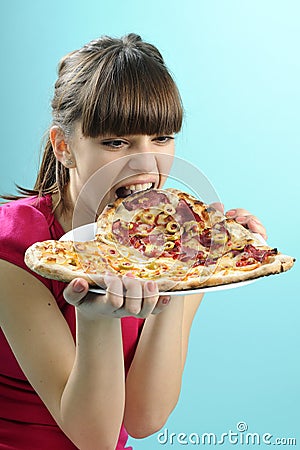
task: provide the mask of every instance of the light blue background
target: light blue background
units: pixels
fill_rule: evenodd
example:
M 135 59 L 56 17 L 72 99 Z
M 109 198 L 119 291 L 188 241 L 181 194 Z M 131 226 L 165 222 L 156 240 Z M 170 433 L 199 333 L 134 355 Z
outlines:
M 49 106 L 59 58 L 66 53 L 103 34 L 118 36 L 134 31 L 159 47 L 181 90 L 186 112 L 184 128 L 178 139 L 178 155 L 199 167 L 217 190 L 227 209 L 241 206 L 256 214 L 267 227 L 270 244 L 299 259 L 299 183 L 300 25 L 300 4 L 297 0 L 207 1 L 194 0 L 110 1 L 38 0 L 20 1 L 12 0 L 2 5 L 1 32 L 1 162 L 0 192 L 13 192 L 15 182 L 30 187 L 34 181 L 42 135 L 50 121 Z M 166 425 L 170 433 L 198 433 L 211 432 L 220 435 L 236 428 L 238 421 L 246 421 L 249 432 L 270 433 L 275 437 L 296 437 L 300 449 L 299 381 L 300 377 L 299 354 L 300 335 L 299 330 L 300 300 L 298 287 L 299 261 L 293 270 L 283 275 L 260 280 L 248 287 L 206 295 L 194 322 L 180 401 Z M 136 449 L 183 448 L 179 443 L 160 445 L 155 435 L 142 441 L 129 440 Z M 228 449 L 232 446 L 227 443 L 219 446 Z M 240 443 L 235 448 L 246 447 Z

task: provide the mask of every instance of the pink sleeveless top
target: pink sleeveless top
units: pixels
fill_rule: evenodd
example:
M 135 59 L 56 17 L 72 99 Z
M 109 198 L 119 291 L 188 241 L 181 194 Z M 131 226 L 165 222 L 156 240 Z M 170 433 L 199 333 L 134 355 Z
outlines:
M 0 450 L 73 450 L 77 448 L 63 433 L 57 425 L 45 406 L 27 380 L 16 360 L 4 335 L 0 328 Z M 40 199 L 33 197 L 10 202 L 0 207 L 0 258 L 16 265 L 26 270 L 43 282 L 55 297 L 59 307 L 67 322 L 75 340 L 75 320 L 74 307 L 68 304 L 64 299 L 62 293 L 65 287 L 65 283 L 43 278 L 31 272 L 24 263 L 24 252 L 34 242 L 52 239 L 58 239 L 65 233 L 52 212 L 52 197 L 48 195 Z M 127 373 L 133 358 L 144 321 L 129 317 L 121 319 L 122 327 L 125 372 Z M 116 450 L 129 449 L 133 447 L 125 447 L 128 435 L 124 427 L 122 425 Z

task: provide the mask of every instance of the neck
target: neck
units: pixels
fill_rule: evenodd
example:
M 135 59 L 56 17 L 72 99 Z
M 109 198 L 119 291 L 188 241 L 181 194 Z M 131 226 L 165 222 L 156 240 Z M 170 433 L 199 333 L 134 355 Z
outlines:
M 55 208 L 54 213 L 54 215 L 56 219 L 60 224 L 65 232 L 71 231 L 72 227 L 72 220 L 74 207 L 72 203 L 68 200 L 68 195 L 65 196 L 66 203 L 66 207 L 64 209 L 60 201 L 60 197 L 58 193 L 54 193 L 53 195 L 52 193 L 52 203 Z
M 95 222 L 97 219 L 97 212 L 96 210 L 98 205 L 94 205 L 95 209 L 90 204 L 90 195 L 88 196 L 86 195 L 76 196 L 70 187 L 70 184 L 65 188 L 64 197 L 66 207 L 64 209 L 59 201 L 59 194 L 57 193 L 52 195 L 52 200 L 54 207 L 58 202 L 58 205 L 54 212 L 55 217 L 61 225 L 64 231 L 67 232 L 73 229 L 89 223 Z

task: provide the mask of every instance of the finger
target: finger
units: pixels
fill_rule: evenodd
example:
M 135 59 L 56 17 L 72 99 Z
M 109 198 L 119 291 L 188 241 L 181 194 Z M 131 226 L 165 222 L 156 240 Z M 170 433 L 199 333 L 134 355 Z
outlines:
M 169 305 L 171 300 L 171 296 L 165 295 L 161 296 L 160 296 L 156 306 L 152 312 L 153 315 L 158 314 L 165 310 L 168 305 Z
M 131 277 L 123 276 L 123 284 L 126 290 L 125 297 L 125 303 L 124 307 L 128 314 L 135 316 L 139 314 L 142 308 L 142 300 L 143 294 L 141 281 Z
M 249 228 L 255 225 L 257 225 L 265 229 L 262 224 L 260 220 L 257 217 L 250 214 L 246 215 L 239 215 L 234 219 L 239 223 L 246 224 L 250 227 Z
M 259 222 L 256 221 L 256 220 L 252 218 L 248 221 L 247 225 L 248 227 L 252 232 L 260 234 L 266 241 L 267 239 L 267 235 L 265 227 Z
M 248 223 L 248 222 L 251 218 L 251 216 L 239 216 L 235 217 L 235 219 L 238 223 L 243 224 L 243 225 Z
M 213 202 L 215 203 L 211 203 L 210 206 L 221 212 L 223 215 L 224 213 L 224 204 L 220 202 Z
M 226 217 L 231 218 L 235 218 L 239 216 L 251 216 L 251 213 L 247 210 L 240 208 L 237 208 L 229 210 L 225 213 Z
M 256 216 L 250 215 L 249 220 L 250 221 L 259 225 L 263 227 L 264 228 L 262 223 Z
M 124 301 L 123 285 L 121 279 L 115 275 L 111 274 L 106 274 L 104 277 L 104 281 L 106 288 L 106 303 L 107 307 L 114 311 L 118 310 L 119 309 L 123 307 Z
M 153 311 L 159 299 L 159 292 L 157 283 L 156 283 L 152 281 L 148 281 L 144 284 L 143 289 L 143 303 L 142 308 L 139 314 L 139 317 L 145 318 L 149 316 Z
M 235 219 L 237 222 L 241 224 L 252 232 L 260 234 L 266 241 L 267 238 L 266 229 L 256 217 L 251 215 L 249 216 L 240 216 Z
M 87 294 L 89 289 L 89 285 L 87 281 L 81 278 L 75 278 L 70 282 L 64 290 L 63 295 L 66 301 L 71 304 L 75 306 L 77 306 L 81 304 L 84 298 Z

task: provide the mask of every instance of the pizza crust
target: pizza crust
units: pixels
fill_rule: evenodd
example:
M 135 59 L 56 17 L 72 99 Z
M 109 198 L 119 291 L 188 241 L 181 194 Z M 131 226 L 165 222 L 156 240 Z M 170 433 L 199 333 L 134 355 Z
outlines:
M 190 278 L 186 280 L 178 281 L 176 285 L 170 290 L 183 290 L 198 289 L 202 287 L 211 287 L 241 282 L 284 272 L 290 269 L 294 264 L 295 259 L 287 255 L 277 254 L 273 262 L 264 264 L 252 270 L 244 270 L 233 268 L 226 268 L 207 276 L 202 276 Z
M 24 260 L 27 266 L 34 272 L 46 278 L 60 281 L 68 283 L 77 277 L 85 279 L 91 286 L 103 285 L 103 275 L 100 270 L 97 274 L 88 274 L 84 269 L 76 268 L 70 264 L 65 263 L 63 264 L 59 264 L 54 262 L 48 263 L 45 260 L 43 256 L 47 245 L 49 243 L 55 247 L 56 243 L 59 244 L 60 248 L 64 247 L 69 251 L 71 251 L 73 247 L 73 241 L 45 241 L 43 242 L 37 242 L 31 246 L 26 250 Z M 103 268 L 103 274 L 104 272 L 104 266 Z

